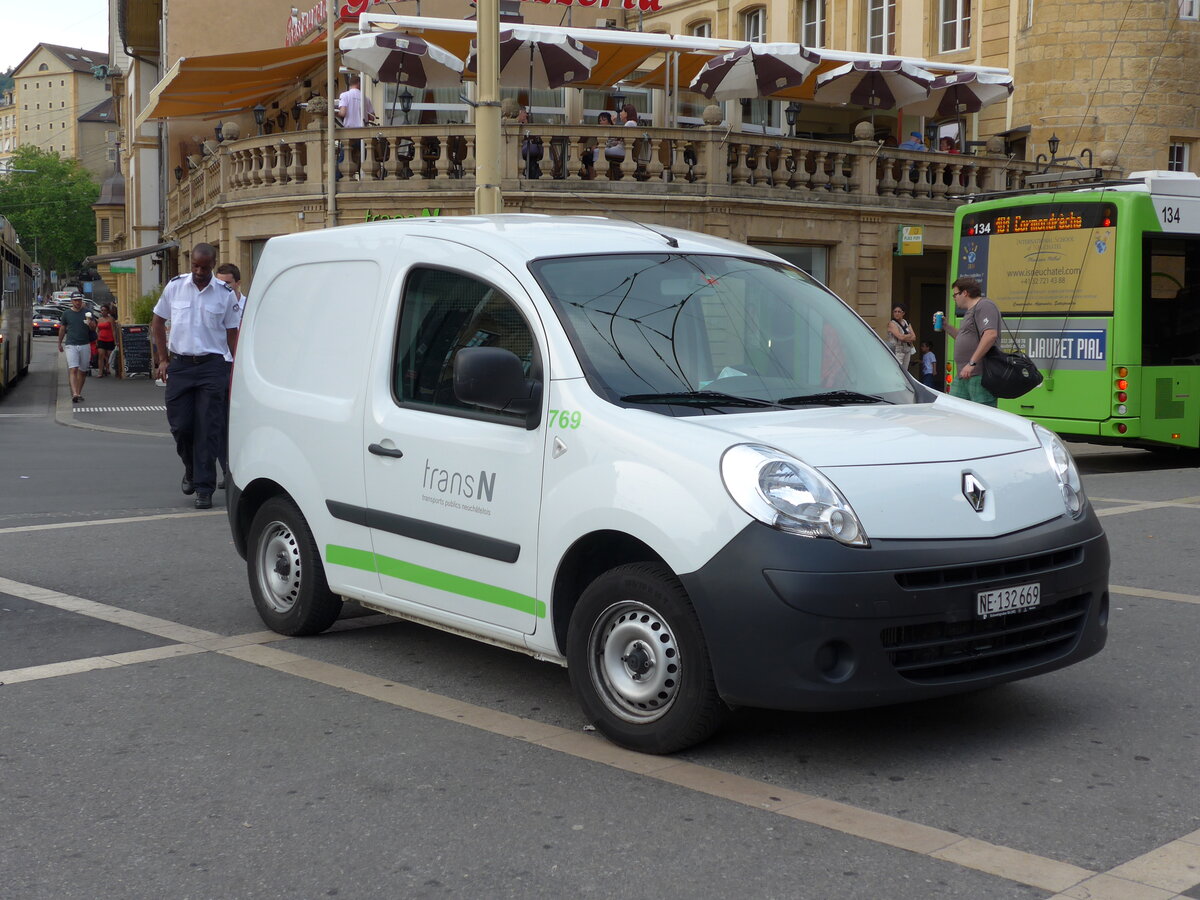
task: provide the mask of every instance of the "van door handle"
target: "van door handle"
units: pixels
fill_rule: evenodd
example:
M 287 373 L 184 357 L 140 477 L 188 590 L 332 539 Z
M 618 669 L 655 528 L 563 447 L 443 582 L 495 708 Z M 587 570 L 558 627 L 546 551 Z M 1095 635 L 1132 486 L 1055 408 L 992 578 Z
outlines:
M 385 448 L 380 443 L 372 443 L 367 447 L 370 453 L 375 455 L 393 458 L 402 458 L 403 454 L 402 450 Z

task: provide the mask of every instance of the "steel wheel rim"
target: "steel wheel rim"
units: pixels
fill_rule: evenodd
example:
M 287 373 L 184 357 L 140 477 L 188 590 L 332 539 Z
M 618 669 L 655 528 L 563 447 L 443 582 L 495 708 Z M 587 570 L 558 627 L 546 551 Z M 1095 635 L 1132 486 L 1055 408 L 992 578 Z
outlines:
M 275 521 L 266 527 L 259 542 L 256 567 L 257 579 L 261 595 L 273 611 L 283 614 L 290 612 L 297 602 L 302 583 L 302 566 L 299 545 L 291 529 L 282 522 Z
M 671 708 L 678 694 L 682 669 L 678 644 L 667 620 L 651 607 L 638 602 L 626 601 L 608 607 L 596 620 L 589 635 L 589 675 L 607 709 L 622 720 L 637 724 L 646 724 L 662 718 Z

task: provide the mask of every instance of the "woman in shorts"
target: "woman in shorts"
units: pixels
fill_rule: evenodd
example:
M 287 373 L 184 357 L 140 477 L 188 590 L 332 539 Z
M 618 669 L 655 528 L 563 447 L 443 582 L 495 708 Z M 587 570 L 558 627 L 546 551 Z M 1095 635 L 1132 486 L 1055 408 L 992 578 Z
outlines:
M 110 374 L 109 360 L 112 352 L 116 345 L 115 340 L 116 319 L 111 308 L 107 303 L 100 307 L 100 314 L 96 324 L 97 339 L 96 343 L 98 358 L 99 377 L 104 377 Z

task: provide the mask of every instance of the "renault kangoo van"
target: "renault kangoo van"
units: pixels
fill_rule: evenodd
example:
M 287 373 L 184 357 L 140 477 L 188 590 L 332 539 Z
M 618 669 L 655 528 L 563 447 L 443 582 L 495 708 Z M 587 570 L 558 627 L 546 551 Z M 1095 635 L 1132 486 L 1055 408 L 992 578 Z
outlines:
M 618 744 L 658 754 L 677 750 L 710 736 L 732 706 L 838 711 L 962 692 L 1055 670 L 1097 654 L 1107 638 L 1109 557 L 1106 540 L 1069 452 L 1054 434 L 1021 418 L 931 391 L 911 378 L 861 317 L 815 280 L 766 251 L 697 234 L 597 218 L 502 215 L 386 221 L 278 237 L 269 241 L 254 275 L 237 354 L 231 406 L 229 517 L 258 611 L 270 627 L 289 636 L 319 633 L 337 620 L 343 600 L 564 664 L 586 718 Z

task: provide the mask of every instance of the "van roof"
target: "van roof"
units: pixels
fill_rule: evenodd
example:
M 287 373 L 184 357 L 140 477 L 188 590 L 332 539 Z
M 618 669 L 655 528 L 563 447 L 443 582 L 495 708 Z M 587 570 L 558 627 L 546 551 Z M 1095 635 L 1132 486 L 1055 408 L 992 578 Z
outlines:
M 516 253 L 530 259 L 570 254 L 668 251 L 672 249 L 664 236 L 670 236 L 680 243 L 677 252 L 704 252 L 773 258 L 769 253 L 732 241 L 681 229 L 597 216 L 557 216 L 538 214 L 499 214 L 483 216 L 426 216 L 378 221 L 277 237 L 273 241 L 325 243 L 331 239 L 344 237 L 350 244 L 357 244 L 368 235 L 377 236 L 381 233 L 421 234 L 469 244 L 487 253 Z

